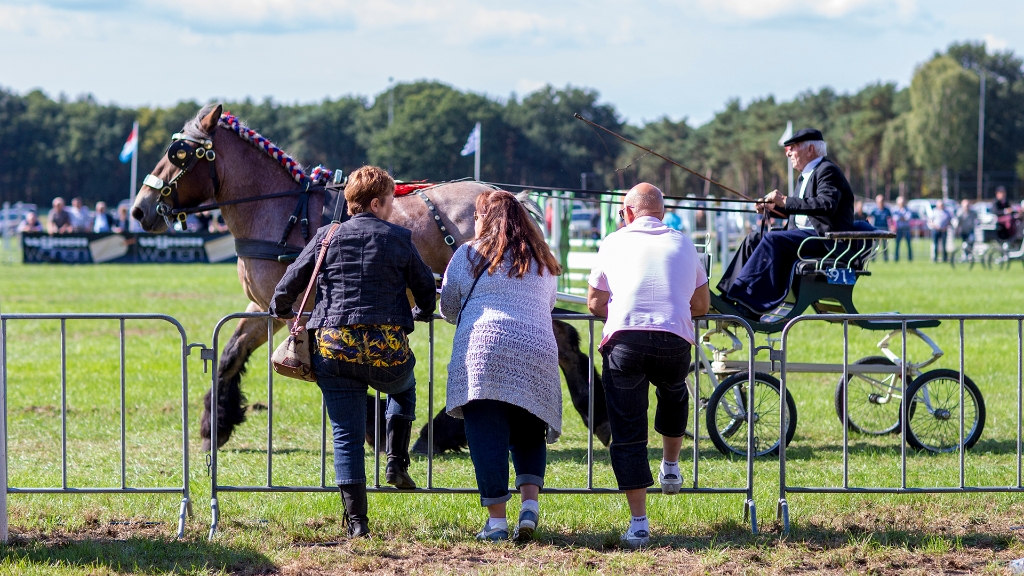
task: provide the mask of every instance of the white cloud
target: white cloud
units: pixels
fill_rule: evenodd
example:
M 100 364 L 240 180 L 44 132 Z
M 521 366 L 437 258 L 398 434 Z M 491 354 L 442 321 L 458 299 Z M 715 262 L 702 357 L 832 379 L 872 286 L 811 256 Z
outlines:
M 802 14 L 811 14 L 828 18 L 840 18 L 865 9 L 880 9 L 889 10 L 894 9 L 902 16 L 908 16 L 917 10 L 917 0 L 699 0 L 700 4 L 709 12 L 723 12 L 746 19 L 756 20 Z
M 991 51 L 1001 51 L 1007 49 L 1009 45 L 1008 41 L 993 34 L 989 33 L 984 35 L 983 38 L 987 49 Z
M 522 78 L 516 84 L 515 90 L 519 95 L 523 95 L 531 93 L 547 85 L 549 83 L 547 82 L 539 80 Z

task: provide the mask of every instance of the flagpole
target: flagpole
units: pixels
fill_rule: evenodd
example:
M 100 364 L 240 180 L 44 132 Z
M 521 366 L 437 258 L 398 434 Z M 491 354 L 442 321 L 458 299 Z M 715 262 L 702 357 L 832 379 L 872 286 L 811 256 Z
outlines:
M 476 181 L 480 181 L 480 165 L 481 143 L 481 125 L 478 121 L 475 126 L 475 130 L 477 137 L 476 148 L 474 158 L 474 178 Z
M 787 157 L 788 173 L 788 195 L 792 196 L 794 192 L 793 167 Z M 793 125 L 792 121 L 788 121 L 786 130 L 779 141 L 779 145 L 783 146 L 785 141 L 792 137 L 793 133 Z
M 135 148 L 132 154 L 131 173 L 130 206 L 134 206 L 137 187 L 137 173 L 138 163 L 139 141 L 139 124 L 137 120 L 133 124 L 133 134 L 135 137 Z

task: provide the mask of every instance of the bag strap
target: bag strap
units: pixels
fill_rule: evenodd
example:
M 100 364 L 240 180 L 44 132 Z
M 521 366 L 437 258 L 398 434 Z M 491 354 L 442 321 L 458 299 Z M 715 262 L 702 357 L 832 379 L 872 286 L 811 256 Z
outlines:
M 312 292 L 318 276 L 322 264 L 327 252 L 327 247 L 335 234 L 341 223 L 332 223 L 331 227 L 321 244 L 321 249 L 308 285 L 306 289 L 300 304 L 296 319 L 292 327 L 291 334 L 296 335 L 306 328 L 303 322 L 300 326 L 301 315 Z
M 460 326 L 462 314 L 477 284 L 484 273 L 486 272 L 487 268 L 485 267 L 475 278 L 473 283 L 460 309 L 460 311 L 457 317 L 456 327 Z

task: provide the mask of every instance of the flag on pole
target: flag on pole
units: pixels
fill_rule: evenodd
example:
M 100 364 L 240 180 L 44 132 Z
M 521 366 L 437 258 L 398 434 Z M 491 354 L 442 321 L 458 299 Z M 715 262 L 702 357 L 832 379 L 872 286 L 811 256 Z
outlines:
M 119 156 L 121 162 L 126 163 L 135 156 L 138 146 L 138 124 L 137 122 L 133 124 L 133 128 Z
M 781 146 L 783 146 L 785 141 L 790 139 L 793 135 L 793 126 L 792 121 L 788 121 L 786 130 L 785 131 L 777 143 Z
M 480 123 L 477 123 L 468 138 L 461 152 L 462 157 L 478 152 L 480 143 Z

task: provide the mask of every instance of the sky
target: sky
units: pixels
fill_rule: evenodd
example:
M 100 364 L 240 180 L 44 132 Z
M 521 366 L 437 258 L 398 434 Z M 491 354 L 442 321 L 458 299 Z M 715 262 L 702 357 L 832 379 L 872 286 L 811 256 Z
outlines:
M 354 0 L 0 0 L 0 86 L 22 93 L 39 87 L 51 96 L 92 94 L 100 102 L 131 106 L 161 106 L 184 100 L 270 98 L 283 103 L 311 102 L 353 94 L 372 98 L 386 91 L 391 83 L 428 79 L 496 98 L 521 96 L 546 84 L 594 88 L 631 123 L 640 124 L 665 116 L 700 126 L 736 97 L 744 104 L 771 95 L 783 101 L 826 86 L 847 93 L 879 81 L 907 86 L 916 66 L 956 41 L 984 41 L 990 50 L 1010 50 L 1024 56 L 1024 3 L 1020 0 L 591 0 L 584 1 Z

